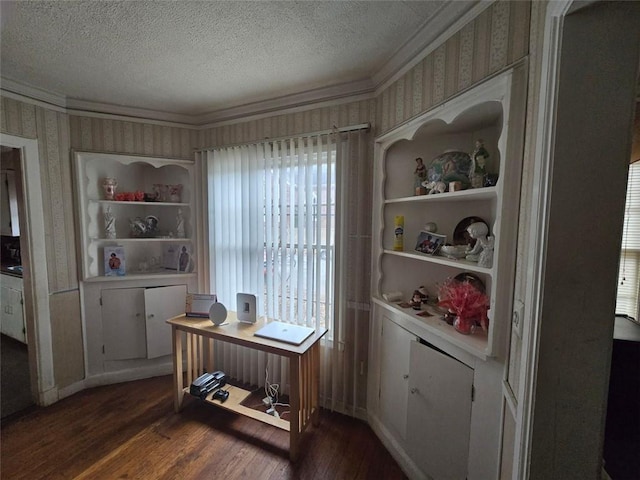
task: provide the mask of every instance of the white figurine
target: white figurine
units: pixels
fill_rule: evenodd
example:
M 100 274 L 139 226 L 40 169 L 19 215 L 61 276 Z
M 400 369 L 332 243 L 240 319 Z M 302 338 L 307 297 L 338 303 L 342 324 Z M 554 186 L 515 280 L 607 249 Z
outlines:
M 472 239 L 477 240 L 472 249 L 467 249 L 465 258 L 468 260 L 477 262 L 483 250 L 488 247 L 489 241 L 487 238 L 488 228 L 486 224 L 482 222 L 475 222 L 467 227 L 467 231 Z
M 180 238 L 185 238 L 185 233 L 184 220 L 181 209 L 178 209 L 178 213 L 176 219 L 176 227 L 177 237 Z
M 446 184 L 443 182 L 438 181 L 428 182 L 426 181 L 421 184 L 427 189 L 427 194 L 432 195 L 430 194 L 444 193 L 446 190 Z
M 484 148 L 484 143 L 482 139 L 478 139 L 475 143 L 475 149 L 472 155 L 472 165 L 469 177 L 471 178 L 472 188 L 479 188 L 484 187 L 485 179 L 487 174 L 486 167 L 486 162 L 489 157 L 489 152 Z
M 110 239 L 116 239 L 115 217 L 111 211 L 110 205 L 106 210 L 104 214 L 105 230 L 105 238 Z
M 482 250 L 479 255 L 478 261 L 478 265 L 482 267 L 490 268 L 492 267 L 495 238 L 492 236 L 487 236 L 487 243 Z

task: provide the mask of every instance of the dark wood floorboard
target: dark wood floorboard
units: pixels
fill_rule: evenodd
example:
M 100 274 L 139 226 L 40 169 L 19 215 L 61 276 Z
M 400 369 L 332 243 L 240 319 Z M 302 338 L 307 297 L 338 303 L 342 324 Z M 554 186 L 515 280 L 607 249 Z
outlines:
M 288 460 L 289 433 L 253 420 L 202 403 L 196 399 L 190 399 L 180 413 L 174 413 L 171 394 L 172 378 L 167 376 L 88 389 L 45 408 L 36 408 L 2 421 L 1 433 L 0 478 L 5 479 L 166 479 L 267 479 L 274 480 L 297 479 L 407 479 L 399 467 L 366 423 L 343 415 L 322 410 L 319 428 L 310 427 L 303 438 L 299 461 L 294 464 Z

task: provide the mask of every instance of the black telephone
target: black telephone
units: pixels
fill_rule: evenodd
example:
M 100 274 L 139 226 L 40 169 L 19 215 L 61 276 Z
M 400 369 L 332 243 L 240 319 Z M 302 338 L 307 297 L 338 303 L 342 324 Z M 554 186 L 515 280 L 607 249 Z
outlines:
M 205 373 L 194 380 L 190 386 L 190 394 L 204 399 L 209 393 L 220 388 L 226 384 L 227 375 L 221 371 L 216 371 L 211 373 Z

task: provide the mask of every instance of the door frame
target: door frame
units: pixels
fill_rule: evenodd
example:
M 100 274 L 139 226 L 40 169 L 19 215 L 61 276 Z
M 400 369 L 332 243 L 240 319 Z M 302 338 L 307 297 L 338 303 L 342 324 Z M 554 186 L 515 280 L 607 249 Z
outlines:
M 24 207 L 24 218 L 21 222 L 21 245 L 27 245 L 27 255 L 23 255 L 24 272 L 23 277 L 25 309 L 31 390 L 34 401 L 39 405 L 49 405 L 58 400 L 58 392 L 55 382 L 53 362 L 52 336 L 49 297 L 44 214 L 40 168 L 40 160 L 37 140 L 2 133 L 0 137 L 0 144 L 20 150 Z
M 558 330 L 558 336 L 551 342 L 542 338 L 542 317 L 546 315 L 545 322 L 563 320 L 562 312 L 545 283 L 550 272 L 563 274 L 562 269 L 548 262 L 550 257 L 557 256 L 558 249 L 566 249 L 567 245 L 558 245 L 549 241 L 550 219 L 555 210 L 552 206 L 552 188 L 554 195 L 566 195 L 566 186 L 554 181 L 553 175 L 556 162 L 572 161 L 557 153 L 558 145 L 566 144 L 566 139 L 558 129 L 560 124 L 559 117 L 573 114 L 574 108 L 559 102 L 560 91 L 570 83 L 571 77 L 561 77 L 561 69 L 566 65 L 573 65 L 574 58 L 561 58 L 563 44 L 572 40 L 565 29 L 565 17 L 583 8 L 600 3 L 591 1 L 560 0 L 548 3 L 545 19 L 540 81 L 534 163 L 534 198 L 538 200 L 532 204 L 531 219 L 527 227 L 532 252 L 528 258 L 527 269 L 531 276 L 526 292 L 520 375 L 521 380 L 517 395 L 518 400 L 512 478 L 530 478 L 532 463 L 539 473 L 543 457 L 533 454 L 535 450 L 547 449 L 560 456 L 561 438 L 546 438 L 547 445 L 540 445 L 540 436 L 534 437 L 534 414 L 544 407 L 545 394 L 539 387 L 540 374 L 546 379 L 548 389 L 550 372 L 540 370 L 542 360 L 549 361 L 545 357 L 560 349 L 566 354 L 583 355 L 587 349 L 601 358 L 607 344 L 611 349 L 614 318 L 613 311 L 610 312 L 610 326 L 604 317 L 597 333 L 611 331 L 611 338 L 590 344 L 583 330 L 570 338 L 565 327 Z M 606 407 L 606 390 L 598 379 L 584 386 L 583 390 L 574 393 L 576 405 L 588 396 L 592 404 L 601 397 Z M 574 451 L 568 462 L 580 462 L 580 455 L 587 455 L 592 463 L 595 448 L 588 446 Z M 624 190 L 611 192 L 611 198 L 607 204 L 620 206 L 620 213 L 624 208 Z M 608 365 L 599 364 L 598 376 L 608 376 Z M 563 465 L 550 467 L 558 474 L 568 465 L 566 458 Z M 610 239 L 605 242 L 607 255 L 613 255 Z M 596 299 L 595 310 L 603 311 L 603 302 Z M 576 156 L 583 152 L 584 145 L 576 145 Z M 566 370 L 566 365 L 557 364 L 558 371 Z M 599 90 L 593 92 L 594 96 L 608 94 Z M 582 47 L 593 51 L 595 45 L 589 44 Z M 611 275 L 608 269 L 603 278 L 607 281 Z M 622 131 L 618 140 L 631 133 Z M 616 179 L 620 178 L 622 172 L 616 169 Z M 552 422 L 549 418 L 541 420 L 543 424 Z M 591 165 L 588 158 L 583 167 Z M 611 230 L 610 237 L 618 232 Z M 586 117 L 584 123 L 591 124 Z M 564 405 L 567 410 L 572 405 Z

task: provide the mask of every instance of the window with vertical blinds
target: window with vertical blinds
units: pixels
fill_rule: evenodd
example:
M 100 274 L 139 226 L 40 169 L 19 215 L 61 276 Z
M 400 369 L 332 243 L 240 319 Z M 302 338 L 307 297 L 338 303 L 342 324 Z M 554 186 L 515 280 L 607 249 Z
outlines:
M 636 320 L 640 318 L 639 312 L 640 290 L 640 161 L 630 165 L 626 200 L 623 233 L 616 306 L 616 314 L 627 314 Z
M 356 125 L 343 130 L 306 135 L 238 146 L 220 147 L 198 153 L 208 178 L 206 227 L 208 242 L 208 288 L 224 304 L 234 311 L 237 292 L 254 293 L 258 296 L 259 313 L 281 321 L 325 328 L 329 330 L 320 343 L 320 396 L 323 407 L 364 417 L 366 401 L 365 376 L 360 372 L 366 359 L 369 320 L 372 176 L 371 157 L 373 145 L 367 125 Z M 222 342 L 215 347 L 216 365 L 231 377 L 251 385 L 265 385 L 267 368 L 270 383 L 279 383 L 285 393 L 289 387 L 287 358 Z
M 330 328 L 333 315 L 333 268 L 336 209 L 336 146 L 328 135 L 267 142 L 213 150 L 210 160 L 212 202 L 210 206 L 212 234 L 213 272 L 216 293 L 222 302 L 234 307 L 236 292 L 248 292 L 258 294 L 258 314 L 291 323 Z

